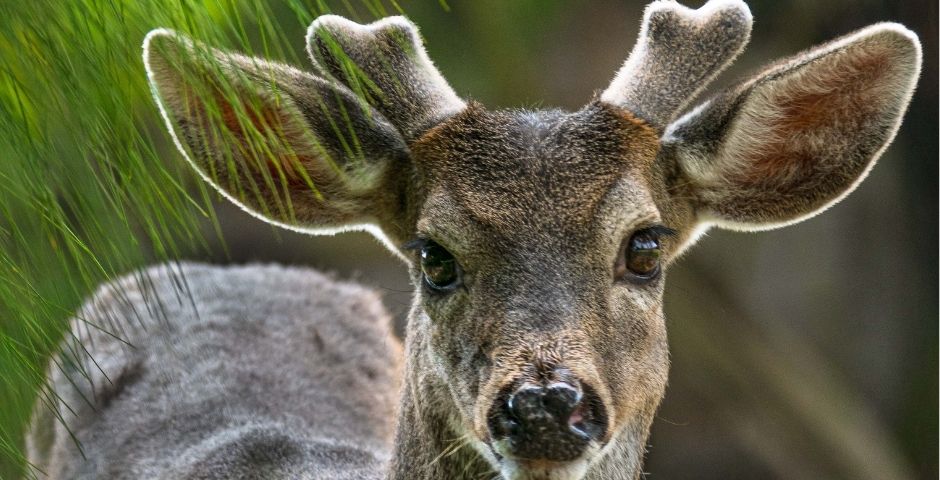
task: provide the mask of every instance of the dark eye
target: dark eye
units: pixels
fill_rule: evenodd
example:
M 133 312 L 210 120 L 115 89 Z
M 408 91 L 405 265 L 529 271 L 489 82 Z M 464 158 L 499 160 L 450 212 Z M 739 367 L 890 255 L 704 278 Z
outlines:
M 661 235 L 672 235 L 673 231 L 664 227 L 654 227 L 636 231 L 628 240 L 624 242 L 615 265 L 614 274 L 616 280 L 628 277 L 643 282 L 654 278 L 660 273 L 660 262 L 662 254 L 660 239 Z
M 429 241 L 421 247 L 420 254 L 420 263 L 424 281 L 429 288 L 435 291 L 441 292 L 445 292 L 453 290 L 459 285 L 461 277 L 461 270 L 459 265 L 453 255 L 440 245 L 432 241 Z

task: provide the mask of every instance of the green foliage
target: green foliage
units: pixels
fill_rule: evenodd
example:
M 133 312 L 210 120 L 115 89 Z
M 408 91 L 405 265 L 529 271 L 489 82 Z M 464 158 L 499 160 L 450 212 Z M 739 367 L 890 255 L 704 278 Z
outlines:
M 362 20 L 398 13 L 398 5 L 387 6 L 379 0 L 328 2 L 323 0 L 171 1 L 87 0 L 65 2 L 48 0 L 0 3 L 0 154 L 0 356 L 0 479 L 20 476 L 24 466 L 20 437 L 42 379 L 45 360 L 60 340 L 71 312 L 101 282 L 147 263 L 179 258 L 182 254 L 206 248 L 199 222 L 216 222 L 203 182 L 189 182 L 193 172 L 177 156 L 164 131 L 155 129 L 157 114 L 141 61 L 141 42 L 148 30 L 164 26 L 211 45 L 299 65 L 306 63 L 300 56 L 303 33 L 313 18 L 338 6 L 342 14 Z M 256 135 L 259 155 L 263 155 L 264 138 Z M 244 112 L 238 112 L 242 125 L 251 125 Z

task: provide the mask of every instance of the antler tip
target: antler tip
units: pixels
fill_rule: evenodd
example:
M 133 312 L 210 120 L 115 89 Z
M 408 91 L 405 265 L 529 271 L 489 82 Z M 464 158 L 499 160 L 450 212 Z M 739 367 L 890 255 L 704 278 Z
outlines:
M 687 7 L 673 0 L 656 0 L 648 5 L 645 11 L 643 24 L 645 28 L 655 27 L 661 25 L 673 26 L 680 25 L 691 27 L 700 27 L 705 24 L 717 20 L 730 26 L 734 26 L 749 31 L 753 21 L 753 17 L 749 8 L 743 0 L 711 0 L 697 9 Z

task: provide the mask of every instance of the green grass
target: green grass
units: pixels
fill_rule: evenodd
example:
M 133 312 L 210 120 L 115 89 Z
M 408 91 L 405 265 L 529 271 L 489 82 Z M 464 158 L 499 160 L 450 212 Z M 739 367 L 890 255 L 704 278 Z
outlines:
M 43 377 L 45 360 L 61 339 L 71 312 L 98 283 L 148 263 L 179 258 L 183 253 L 206 248 L 199 227 L 200 222 L 215 222 L 208 192 L 179 157 L 160 124 L 141 59 L 141 43 L 148 30 L 165 26 L 213 46 L 303 66 L 302 32 L 318 14 L 334 11 L 361 21 L 400 12 L 398 5 L 374 0 L 187 1 L 75 0 L 0 2 L 0 132 L 0 261 L 0 478 L 16 478 L 24 473 L 25 463 L 20 440 Z M 257 136 L 259 152 L 263 151 L 263 137 Z

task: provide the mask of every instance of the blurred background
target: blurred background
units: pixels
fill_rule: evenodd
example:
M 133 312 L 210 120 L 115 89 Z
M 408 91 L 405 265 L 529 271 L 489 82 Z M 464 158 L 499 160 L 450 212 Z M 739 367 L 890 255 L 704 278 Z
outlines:
M 19 478 L 24 470 L 20 440 L 48 354 L 60 340 L 69 314 L 97 283 L 145 264 L 177 258 L 223 263 L 270 262 L 311 265 L 377 287 L 401 323 L 411 297 L 404 265 L 364 232 L 314 238 L 272 228 L 207 192 L 177 154 L 150 97 L 138 49 L 147 29 L 170 26 L 217 45 L 304 66 L 303 39 L 307 23 L 327 10 L 362 21 L 403 11 L 421 27 L 431 57 L 458 93 L 492 107 L 578 107 L 607 85 L 633 45 L 645 2 L 620 0 L 569 2 L 539 0 L 405 1 L 350 0 L 327 2 L 314 0 L 134 2 L 86 0 L 0 3 L 0 198 L 0 478 Z M 652 433 L 646 470 L 652 479 L 934 479 L 938 474 L 937 1 L 751 0 L 755 29 L 748 51 L 711 87 L 710 92 L 766 63 L 875 22 L 899 21 L 919 34 L 925 46 L 925 64 L 918 90 L 895 142 L 857 191 L 825 214 L 789 228 L 754 235 L 713 230 L 668 273 L 666 305 L 672 357 L 670 384 Z

